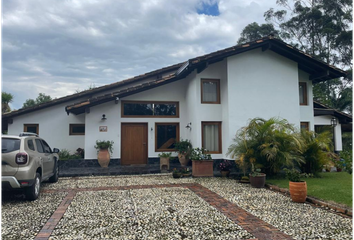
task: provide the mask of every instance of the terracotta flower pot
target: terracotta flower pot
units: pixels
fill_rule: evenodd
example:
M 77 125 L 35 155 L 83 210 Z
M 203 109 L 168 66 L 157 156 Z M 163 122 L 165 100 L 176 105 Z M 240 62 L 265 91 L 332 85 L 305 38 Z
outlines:
M 100 149 L 98 155 L 98 161 L 101 167 L 103 168 L 107 168 L 109 164 L 110 160 L 110 155 L 108 149 Z
M 299 203 L 303 203 L 306 201 L 307 193 L 307 185 L 305 181 L 303 182 L 291 182 L 290 180 L 289 185 L 289 189 L 292 201 L 295 202 Z
M 202 160 L 204 161 L 193 160 L 192 163 L 192 176 L 195 177 L 213 177 L 213 160 Z
M 265 185 L 266 174 L 262 173 L 261 173 L 257 176 L 253 176 L 249 175 L 250 182 L 252 187 L 257 188 L 263 188 Z
M 189 159 L 185 156 L 187 155 L 181 154 L 179 152 L 178 157 L 179 161 L 182 167 L 186 167 L 189 162 Z
M 221 176 L 224 178 L 228 177 L 230 173 L 230 171 L 219 171 L 221 172 Z

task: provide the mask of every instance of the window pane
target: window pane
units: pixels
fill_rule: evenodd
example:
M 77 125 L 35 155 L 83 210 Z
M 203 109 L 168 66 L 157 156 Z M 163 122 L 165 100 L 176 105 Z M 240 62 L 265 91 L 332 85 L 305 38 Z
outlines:
M 176 104 L 154 104 L 154 115 L 160 115 L 171 116 L 175 116 L 177 112 L 177 108 Z
M 34 144 L 33 143 L 33 139 L 32 141 L 31 139 L 27 141 L 27 145 L 29 149 L 35 151 Z
M 70 124 L 70 134 L 73 135 L 84 135 L 85 133 L 85 125 L 83 124 Z
M 7 153 L 21 149 L 20 148 L 20 139 L 3 138 L 2 139 L 2 153 Z
M 203 97 L 202 101 L 205 102 L 217 102 L 217 82 L 203 82 Z
M 299 88 L 299 92 L 300 96 L 299 94 L 300 100 L 300 104 L 304 104 L 304 89 L 302 85 L 300 85 Z
M 166 124 L 162 125 L 157 125 L 157 130 L 156 128 L 157 134 L 157 140 L 156 138 L 157 149 L 171 149 L 171 150 L 175 148 L 175 144 L 177 136 L 177 124 L 165 125 Z
M 219 124 L 207 124 L 203 125 L 203 148 L 207 149 L 210 152 L 220 152 L 219 145 Z
M 35 126 L 27 126 L 27 132 L 33 133 L 37 133 L 37 127 Z
M 45 153 L 51 153 L 52 151 L 48 144 L 44 141 L 42 141 L 42 142 L 44 149 Z
M 149 115 L 153 115 L 153 106 L 152 104 L 142 103 L 124 103 L 124 115 L 136 115 L 140 116 Z
M 37 151 L 40 153 L 44 153 L 44 151 L 41 141 L 39 139 L 35 139 L 36 144 L 37 148 Z
M 141 103 L 132 103 L 126 102 L 128 103 L 123 103 L 124 107 L 123 108 L 123 116 L 152 116 L 150 117 L 159 116 L 178 116 L 178 103 L 161 103 L 157 102 L 157 103 L 153 102 Z

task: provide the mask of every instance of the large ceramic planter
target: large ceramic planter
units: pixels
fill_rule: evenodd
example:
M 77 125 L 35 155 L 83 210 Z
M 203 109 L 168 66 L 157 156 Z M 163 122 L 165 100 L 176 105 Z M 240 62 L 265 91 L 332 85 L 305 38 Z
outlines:
M 98 155 L 98 161 L 101 167 L 103 168 L 107 168 L 109 164 L 110 160 L 110 155 L 108 149 L 100 149 Z
M 179 161 L 182 167 L 186 167 L 189 162 L 189 160 L 186 156 L 186 155 L 179 153 L 178 156 Z
M 196 160 L 192 161 L 192 176 L 195 177 L 213 177 L 213 160 L 205 160 L 201 161 Z
M 291 198 L 293 202 L 302 203 L 303 203 L 306 201 L 307 193 L 307 185 L 305 181 L 303 182 L 291 182 L 290 180 L 289 185 L 289 189 Z
M 250 183 L 252 187 L 257 188 L 263 188 L 265 185 L 266 174 L 262 173 L 258 173 L 260 174 L 256 176 L 253 176 L 249 175 Z

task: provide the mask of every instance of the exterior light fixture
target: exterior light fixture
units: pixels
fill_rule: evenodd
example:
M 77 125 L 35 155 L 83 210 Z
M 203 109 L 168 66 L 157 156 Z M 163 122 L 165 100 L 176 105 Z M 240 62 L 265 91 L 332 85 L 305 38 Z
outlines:
M 107 119 L 105 114 L 103 114 L 101 120 L 103 121 Z
M 337 125 L 337 120 L 334 116 L 331 120 L 331 125 L 332 127 L 336 127 Z
M 187 124 L 185 128 L 189 129 L 190 131 L 191 129 L 191 124 L 192 126 L 191 122 Z

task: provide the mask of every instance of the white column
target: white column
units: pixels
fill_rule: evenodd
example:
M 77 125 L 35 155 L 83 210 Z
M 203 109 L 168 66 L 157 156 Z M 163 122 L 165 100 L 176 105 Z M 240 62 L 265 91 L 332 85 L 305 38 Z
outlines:
M 340 151 L 344 150 L 342 148 L 342 139 L 341 124 L 338 123 L 334 130 L 334 134 L 335 146 L 335 151 Z

